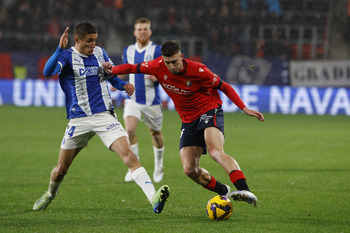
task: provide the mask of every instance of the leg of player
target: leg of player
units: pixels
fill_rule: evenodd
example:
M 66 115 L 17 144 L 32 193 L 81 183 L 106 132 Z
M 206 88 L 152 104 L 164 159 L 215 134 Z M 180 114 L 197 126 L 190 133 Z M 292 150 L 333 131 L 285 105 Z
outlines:
M 209 173 L 206 169 L 199 167 L 199 163 L 201 155 L 203 151 L 203 147 L 193 146 L 189 146 L 187 147 L 183 147 L 180 151 L 180 155 L 183 167 L 183 170 L 186 175 L 194 181 L 210 191 L 214 191 L 220 195 L 227 195 L 230 190 L 229 186 L 223 184 L 219 182 L 212 176 Z
M 49 187 L 45 194 L 34 203 L 33 210 L 37 211 L 38 210 L 45 210 L 57 194 L 61 183 L 71 164 L 76 156 L 80 151 L 83 148 L 80 148 L 76 149 L 69 149 L 71 150 L 60 149 L 59 157 L 58 162 L 55 168 L 54 167 L 51 173 Z
M 138 159 L 139 160 L 140 160 L 138 148 L 138 143 L 136 135 L 136 128 L 138 123 L 138 119 L 134 116 L 128 116 L 124 118 L 124 119 L 126 131 L 129 137 L 129 140 L 131 145 L 131 149 Z M 130 170 L 128 170 L 126 174 L 124 180 L 127 182 L 131 182 L 133 179 Z
M 231 181 L 237 189 L 239 191 L 235 191 L 229 194 L 234 201 L 244 201 L 255 206 L 256 206 L 257 199 L 255 195 L 250 191 L 245 178 L 237 162 L 223 151 L 224 137 L 221 131 L 217 128 L 213 127 L 205 128 L 204 134 L 205 140 L 207 147 L 208 152 L 211 157 L 212 158 L 221 165 L 229 176 Z
M 161 131 L 158 131 L 150 129 L 151 137 L 152 137 L 154 156 L 154 167 L 153 178 L 154 182 L 159 183 L 163 178 L 164 174 L 163 159 L 164 151 L 163 136 Z
M 142 189 L 150 203 L 152 204 L 153 210 L 156 213 L 161 213 L 164 207 L 164 205 L 170 194 L 169 186 L 164 185 L 156 192 L 152 182 L 148 174 L 135 155 L 130 148 L 128 138 L 124 136 L 119 138 L 113 142 L 110 148 L 118 154 L 129 169 L 131 173 L 133 179 L 136 183 Z

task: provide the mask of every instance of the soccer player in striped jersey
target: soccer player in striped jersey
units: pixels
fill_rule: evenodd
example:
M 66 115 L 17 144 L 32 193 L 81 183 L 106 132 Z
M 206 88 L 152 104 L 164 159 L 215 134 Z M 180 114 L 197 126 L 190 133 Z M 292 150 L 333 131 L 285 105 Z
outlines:
M 68 49 L 64 49 L 68 43 L 68 26 L 65 30 L 60 39 L 58 48 L 45 65 L 44 75 L 49 78 L 58 72 L 60 84 L 66 96 L 66 109 L 69 122 L 61 144 L 57 166 L 52 169 L 48 191 L 34 203 L 33 210 L 45 210 L 54 198 L 58 192 L 59 187 L 71 164 L 80 151 L 84 148 L 92 137 L 97 134 L 105 145 L 110 150 L 116 152 L 130 170 L 133 179 L 141 188 L 152 205 L 153 210 L 156 214 L 162 212 L 165 202 L 170 194 L 168 185 L 163 185 L 157 192 L 149 176 L 131 149 L 127 134 L 118 120 L 115 114 L 112 102 L 106 82 L 100 80 L 104 73 L 102 67 L 102 63 L 107 61 L 112 62 L 104 49 L 96 45 L 96 41 L 98 36 L 97 28 L 89 23 L 81 23 L 76 26 L 74 32 L 75 45 Z M 111 84 L 119 90 L 125 90 L 129 96 L 134 92 L 134 86 L 116 77 L 109 79 Z
M 247 108 L 241 99 L 232 87 L 211 71 L 203 64 L 189 60 L 184 58 L 179 45 L 175 40 L 164 43 L 161 49 L 162 57 L 148 62 L 144 62 L 135 65 L 125 64 L 113 67 L 110 63 L 103 63 L 104 70 L 109 74 L 117 75 L 131 73 L 143 73 L 155 75 L 165 91 L 173 101 L 176 109 L 182 121 L 180 140 L 180 155 L 184 173 L 191 179 L 205 188 L 221 195 L 230 196 L 233 200 L 240 201 L 244 201 L 255 206 L 257 202 L 257 198 L 249 189 L 246 179 L 237 162 L 223 150 L 224 140 L 224 115 L 221 107 L 222 103 L 218 90 L 220 90 L 236 105 L 247 115 L 256 117 L 260 121 L 264 121 L 264 115 L 258 111 Z M 223 184 L 218 181 L 205 169 L 199 166 L 200 156 L 208 151 L 210 157 L 221 165 L 238 191 L 230 192 L 230 186 Z
M 129 82 L 135 86 L 135 93 L 126 99 L 123 114 L 126 130 L 128 134 L 132 150 L 139 159 L 138 142 L 136 134 L 136 130 L 138 123 L 142 119 L 149 129 L 152 139 L 154 155 L 154 164 L 153 181 L 157 183 L 161 181 L 164 174 L 163 159 L 164 151 L 163 136 L 161 131 L 163 118 L 161 102 L 159 91 L 159 83 L 154 76 L 139 73 L 137 74 L 129 74 Z M 123 54 L 123 63 L 136 64 L 146 61 L 150 61 L 161 56 L 161 47 L 150 40 L 152 33 L 150 20 L 146 18 L 139 18 L 134 23 L 134 35 L 136 39 L 136 43 L 130 45 L 125 48 Z M 128 171 L 125 176 L 125 181 L 128 182 L 132 181 L 132 177 L 130 171 Z

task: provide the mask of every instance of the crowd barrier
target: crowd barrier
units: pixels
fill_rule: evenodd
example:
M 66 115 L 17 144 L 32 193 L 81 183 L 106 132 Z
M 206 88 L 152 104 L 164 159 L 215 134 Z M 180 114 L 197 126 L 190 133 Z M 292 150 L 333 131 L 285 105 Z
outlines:
M 350 89 L 346 88 L 324 87 L 325 88 L 309 87 L 303 87 L 255 85 L 232 85 L 237 92 L 248 107 L 254 109 L 267 113 L 296 114 L 339 115 L 350 115 Z M 17 79 L 9 80 L 0 80 L 0 105 L 31 106 L 62 107 L 65 105 L 65 97 L 57 80 L 49 80 L 31 79 L 21 80 Z M 240 111 L 224 94 L 220 93 L 223 101 L 223 108 L 225 112 L 235 112 Z M 164 107 L 170 110 L 174 110 L 174 104 L 164 91 L 161 88 L 161 96 Z M 117 105 L 121 105 L 126 96 L 124 92 L 119 92 L 111 93 Z

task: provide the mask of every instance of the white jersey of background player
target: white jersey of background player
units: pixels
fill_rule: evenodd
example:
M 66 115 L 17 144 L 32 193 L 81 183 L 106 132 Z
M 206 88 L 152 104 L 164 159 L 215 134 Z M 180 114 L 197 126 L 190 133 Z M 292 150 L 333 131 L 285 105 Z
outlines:
M 153 180 L 158 183 L 162 180 L 164 172 L 163 171 L 163 157 L 164 151 L 163 136 L 161 131 L 163 118 L 161 102 L 159 90 L 159 83 L 155 77 L 153 76 L 141 74 L 129 74 L 129 82 L 135 86 L 135 90 L 134 94 L 126 99 L 123 116 L 127 133 L 128 133 L 131 144 L 132 151 L 139 157 L 138 148 L 138 141 L 136 135 L 136 130 L 138 121 L 143 120 L 148 127 L 152 138 L 154 154 L 154 165 Z M 161 56 L 161 47 L 151 42 L 150 37 L 152 33 L 150 20 L 146 18 L 138 18 L 134 24 L 134 35 L 136 39 L 136 43 L 128 46 L 124 49 L 123 56 L 123 63 L 137 64 L 145 61 L 149 61 Z M 125 177 L 126 182 L 132 181 L 131 173 L 128 171 Z

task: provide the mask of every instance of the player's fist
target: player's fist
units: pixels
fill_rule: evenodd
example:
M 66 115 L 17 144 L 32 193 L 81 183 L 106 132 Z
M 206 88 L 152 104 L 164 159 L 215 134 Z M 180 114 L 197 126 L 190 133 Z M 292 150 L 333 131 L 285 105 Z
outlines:
M 133 85 L 129 83 L 125 85 L 124 86 L 125 92 L 130 96 L 133 94 L 135 89 Z
M 105 72 L 109 75 L 111 75 L 113 71 L 112 72 L 113 65 L 108 62 L 104 62 L 103 61 L 102 66 Z

